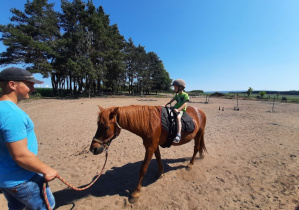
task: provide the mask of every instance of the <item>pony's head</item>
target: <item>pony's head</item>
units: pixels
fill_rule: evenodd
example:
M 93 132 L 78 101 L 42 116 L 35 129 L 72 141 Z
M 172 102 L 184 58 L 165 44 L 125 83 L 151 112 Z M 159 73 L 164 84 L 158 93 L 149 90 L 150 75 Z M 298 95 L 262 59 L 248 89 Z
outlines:
M 114 107 L 107 109 L 105 109 L 100 106 L 98 106 L 100 109 L 98 120 L 98 127 L 94 137 L 93 137 L 90 148 L 90 151 L 95 155 L 101 154 L 105 149 L 107 150 L 112 140 L 116 138 L 120 133 L 121 129 L 117 121 L 118 107 Z

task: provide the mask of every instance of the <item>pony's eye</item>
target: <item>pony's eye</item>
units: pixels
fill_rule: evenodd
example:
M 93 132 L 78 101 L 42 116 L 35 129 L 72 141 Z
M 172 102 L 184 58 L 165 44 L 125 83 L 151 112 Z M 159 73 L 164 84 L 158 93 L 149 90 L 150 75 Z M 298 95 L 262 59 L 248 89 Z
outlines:
M 110 127 L 103 124 L 104 123 L 99 122 L 98 125 L 104 129 L 107 130 L 111 129 L 110 128 Z

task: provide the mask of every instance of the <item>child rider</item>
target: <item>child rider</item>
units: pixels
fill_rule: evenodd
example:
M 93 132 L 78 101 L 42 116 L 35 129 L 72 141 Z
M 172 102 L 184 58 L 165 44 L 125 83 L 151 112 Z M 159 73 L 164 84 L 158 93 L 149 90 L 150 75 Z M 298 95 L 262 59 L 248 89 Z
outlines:
M 181 118 L 183 114 L 186 110 L 187 106 L 187 102 L 189 101 L 189 97 L 187 93 L 185 91 L 184 93 L 185 85 L 185 81 L 181 79 L 176 79 L 172 84 L 173 87 L 174 85 L 174 89 L 176 93 L 176 94 L 165 106 L 175 101 L 177 102 L 174 106 L 174 112 L 176 112 L 177 116 L 177 134 L 173 142 L 175 143 L 179 143 L 181 138 Z

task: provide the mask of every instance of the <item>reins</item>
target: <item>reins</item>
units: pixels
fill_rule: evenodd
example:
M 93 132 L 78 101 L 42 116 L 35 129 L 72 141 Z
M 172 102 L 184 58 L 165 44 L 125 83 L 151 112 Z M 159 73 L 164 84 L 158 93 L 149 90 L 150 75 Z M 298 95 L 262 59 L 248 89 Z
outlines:
M 95 137 L 94 136 L 93 141 L 95 141 L 102 145 L 106 148 L 105 162 L 103 166 L 101 171 L 93 181 L 85 187 L 79 188 L 73 186 L 66 181 L 61 177 L 58 174 L 57 178 L 59 179 L 69 187 L 74 190 L 78 191 L 82 191 L 87 189 L 93 185 L 98 179 L 102 173 L 105 167 L 107 161 L 108 155 L 108 149 L 113 139 L 114 139 L 119 135 L 121 128 L 121 127 L 117 121 L 117 116 L 115 116 L 115 121 L 118 129 L 116 131 L 112 137 L 111 137 L 107 140 L 100 140 Z M 47 182 L 45 181 L 43 185 L 43 193 L 46 204 L 48 210 L 52 210 L 51 209 L 47 196 L 46 191 Z
M 105 162 L 103 166 L 101 171 L 93 181 L 85 187 L 79 188 L 73 186 L 66 181 L 61 177 L 58 174 L 57 178 L 59 179 L 69 187 L 74 190 L 78 191 L 82 191 L 87 189 L 93 185 L 98 179 L 102 173 L 105 167 L 107 160 L 108 156 L 108 152 L 106 149 Z M 46 191 L 47 182 L 45 181 L 43 185 L 43 193 L 46 204 L 48 210 L 52 210 L 51 209 L 47 196 Z

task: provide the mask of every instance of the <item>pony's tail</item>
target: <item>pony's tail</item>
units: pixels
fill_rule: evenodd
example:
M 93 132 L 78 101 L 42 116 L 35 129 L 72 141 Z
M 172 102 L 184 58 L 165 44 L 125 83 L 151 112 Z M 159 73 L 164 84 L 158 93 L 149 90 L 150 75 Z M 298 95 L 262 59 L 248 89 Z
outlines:
M 200 146 L 199 150 L 200 158 L 203 158 L 203 154 L 204 152 L 208 153 L 208 152 L 205 146 L 204 139 L 204 130 L 203 132 L 200 139 Z
M 200 139 L 199 146 L 200 146 L 199 149 L 200 154 L 201 153 L 205 152 L 208 153 L 208 151 L 205 144 L 204 135 L 204 131 Z

